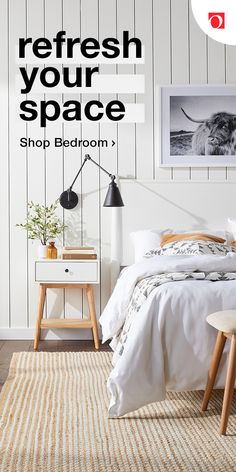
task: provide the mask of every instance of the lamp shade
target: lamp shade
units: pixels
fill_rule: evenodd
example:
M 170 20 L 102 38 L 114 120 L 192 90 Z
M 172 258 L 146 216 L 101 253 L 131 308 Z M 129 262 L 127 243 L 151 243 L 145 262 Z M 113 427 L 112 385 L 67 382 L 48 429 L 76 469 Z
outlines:
M 109 185 L 109 186 L 105 199 L 103 206 L 106 207 L 123 207 L 124 205 L 119 189 L 117 185 L 113 179 Z

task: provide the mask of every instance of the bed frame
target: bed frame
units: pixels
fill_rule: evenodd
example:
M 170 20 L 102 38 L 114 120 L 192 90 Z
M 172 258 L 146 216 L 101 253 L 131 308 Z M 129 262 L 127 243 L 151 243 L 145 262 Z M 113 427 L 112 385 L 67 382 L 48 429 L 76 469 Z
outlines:
M 111 257 L 112 267 L 111 280 L 113 285 L 121 267 L 133 263 L 133 249 L 129 236 L 130 232 L 141 229 L 160 228 L 166 229 L 171 228 L 177 230 L 220 229 L 227 229 L 227 217 L 236 218 L 236 182 L 185 182 L 167 182 L 120 179 L 119 183 L 123 200 L 125 204 L 124 208 L 113 209 L 112 217 Z

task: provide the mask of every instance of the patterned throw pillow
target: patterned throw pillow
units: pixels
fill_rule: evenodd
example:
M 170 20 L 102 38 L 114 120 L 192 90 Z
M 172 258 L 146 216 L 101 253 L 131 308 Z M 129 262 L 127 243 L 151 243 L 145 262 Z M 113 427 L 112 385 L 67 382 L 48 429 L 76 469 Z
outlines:
M 162 235 L 161 240 L 160 246 L 162 247 L 169 243 L 186 240 L 191 241 L 189 240 L 198 241 L 209 241 L 222 244 L 226 243 L 226 240 L 220 237 L 206 233 L 200 233 L 194 232 L 196 233 L 167 233 Z
M 208 241 L 200 241 L 184 240 L 170 243 L 165 245 L 164 247 L 149 251 L 144 257 L 152 257 L 156 255 L 203 255 L 207 254 L 216 255 L 220 255 L 224 256 L 230 252 L 236 252 L 236 248 L 232 246 L 219 243 L 216 243 Z

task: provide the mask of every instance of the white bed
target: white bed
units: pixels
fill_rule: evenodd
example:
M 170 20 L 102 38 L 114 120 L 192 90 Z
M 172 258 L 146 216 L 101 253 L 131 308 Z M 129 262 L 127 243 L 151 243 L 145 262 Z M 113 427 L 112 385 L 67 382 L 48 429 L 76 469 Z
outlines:
M 216 331 L 205 322 L 208 314 L 219 310 L 236 309 L 236 258 L 236 254 L 231 252 L 224 256 L 207 255 L 195 256 L 156 256 L 139 263 L 130 265 L 121 275 L 117 282 L 112 295 L 100 319 L 104 341 L 113 338 L 112 345 L 115 352 L 113 368 L 108 379 L 108 386 L 111 396 L 109 411 L 109 417 L 121 416 L 152 402 L 164 400 L 167 390 L 193 390 L 204 389 L 206 381 L 208 367 L 216 336 Z M 161 196 L 159 187 L 158 199 L 165 202 L 165 213 L 162 219 L 162 227 L 171 227 L 170 212 L 166 207 L 174 205 L 177 213 L 184 215 L 184 219 L 174 215 L 172 221 L 177 218 L 179 228 L 187 229 L 191 228 L 189 220 L 195 217 L 193 208 L 196 204 L 192 194 L 187 210 L 183 208 L 183 203 L 177 200 L 183 198 L 182 193 L 176 191 L 173 204 L 167 194 Z M 203 227 L 203 221 L 216 228 L 225 226 L 226 217 L 222 208 L 207 217 L 208 210 L 206 203 L 198 225 Z M 120 232 L 129 232 L 138 227 L 129 209 L 122 217 L 128 226 Z M 176 274 L 176 280 L 166 281 L 158 287 L 152 281 L 160 274 Z M 225 375 L 226 347 L 216 385 L 218 388 L 224 386 Z M 134 298 L 134 290 L 143 284 L 150 284 Z M 195 279 L 195 275 L 186 280 L 180 280 L 183 274 L 197 274 L 203 274 Z M 157 218 L 161 207 L 157 205 L 156 194 L 153 190 L 151 194 L 155 201 Z M 229 198 L 233 196 L 231 187 L 224 186 Z M 130 312 L 132 303 L 139 303 L 138 310 Z M 218 189 L 214 187 L 216 201 L 219 200 Z M 199 202 L 198 208 L 204 207 L 204 202 Z M 219 279 L 213 277 L 216 272 L 220 274 Z M 185 191 L 185 202 L 189 201 Z M 126 258 L 119 262 L 126 264 Z M 206 279 L 211 272 L 210 280 Z M 124 332 L 120 338 L 122 327 Z M 229 215 L 233 215 L 229 208 Z M 188 188 L 191 193 L 194 189 Z M 211 192 L 210 199 L 214 198 Z
M 207 324 L 205 320 L 208 314 L 220 310 L 236 308 L 236 280 L 231 280 L 214 282 L 205 280 L 187 280 L 166 283 L 154 289 L 143 303 L 130 327 L 122 355 L 116 358 L 116 363 L 108 379 L 108 386 L 111 396 L 109 411 L 111 417 L 123 415 L 151 402 L 164 400 L 166 389 L 175 390 L 195 390 L 204 388 L 211 354 L 215 340 L 216 333 L 214 329 Z M 236 272 L 236 254 L 230 254 L 226 256 L 157 256 L 149 260 L 135 264 L 127 268 L 117 283 L 116 287 L 110 300 L 100 319 L 102 327 L 104 341 L 118 335 L 128 313 L 128 307 L 133 290 L 138 280 L 157 273 L 195 270 Z M 222 369 L 216 386 L 221 388 L 224 384 L 224 373 Z

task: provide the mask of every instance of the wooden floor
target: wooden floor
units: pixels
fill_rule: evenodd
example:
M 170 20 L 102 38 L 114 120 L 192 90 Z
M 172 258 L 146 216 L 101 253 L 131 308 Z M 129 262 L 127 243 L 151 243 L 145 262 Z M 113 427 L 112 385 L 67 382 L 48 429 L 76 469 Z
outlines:
M 33 341 L 0 341 L 0 391 L 7 377 L 10 363 L 13 352 L 29 351 L 33 351 Z M 48 351 L 52 352 L 59 351 L 95 351 L 94 345 L 93 341 L 60 341 L 62 340 L 55 341 L 48 341 L 40 341 L 39 347 L 38 351 Z M 109 345 L 107 344 L 101 344 L 100 350 L 105 351 L 110 351 Z

